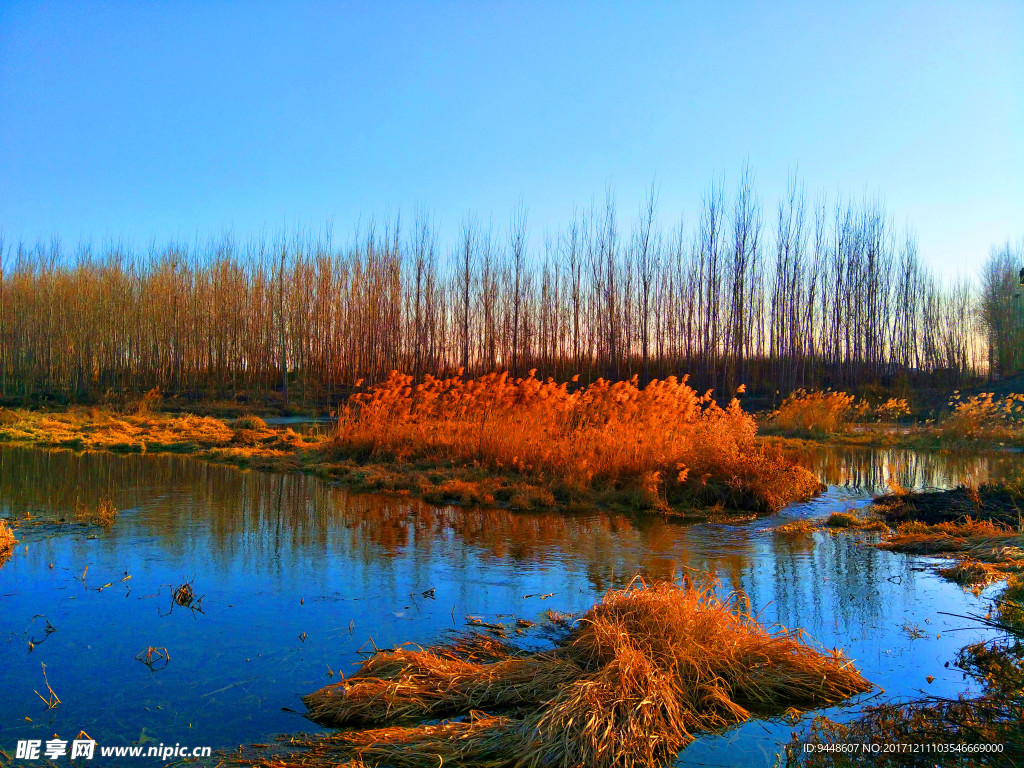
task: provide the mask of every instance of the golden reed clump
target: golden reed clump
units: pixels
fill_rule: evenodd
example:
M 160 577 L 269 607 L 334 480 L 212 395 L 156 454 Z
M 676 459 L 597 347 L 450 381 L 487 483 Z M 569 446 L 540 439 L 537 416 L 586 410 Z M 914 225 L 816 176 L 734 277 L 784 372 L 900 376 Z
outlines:
M 344 731 L 300 742 L 307 750 L 295 765 L 335 765 L 350 759 L 368 766 L 486 765 L 495 768 L 573 768 L 577 766 L 637 768 L 666 764 L 700 733 L 720 731 L 755 716 L 778 716 L 793 707 L 804 709 L 831 705 L 872 687 L 840 652 L 821 651 L 804 641 L 801 633 L 759 624 L 744 594 L 719 599 L 714 585 L 635 584 L 609 592 L 549 651 L 527 653 L 475 634 L 445 646 L 378 653 L 349 679 L 304 697 L 312 719 L 331 726 L 379 726 L 366 731 Z M 402 727 L 391 723 L 433 719 L 466 714 L 467 721 Z
M 945 417 L 939 420 L 936 429 L 941 438 L 955 441 L 961 441 L 985 439 L 1010 441 L 1021 438 L 1024 428 L 1024 394 L 1010 394 L 999 399 L 991 392 L 965 397 L 956 391 L 948 404 L 951 410 Z
M 803 433 L 833 434 L 844 430 L 849 421 L 857 414 L 856 397 L 843 392 L 827 391 L 808 391 L 799 389 L 789 395 L 775 412 L 771 413 L 771 419 L 776 427 L 788 432 Z
M 8 553 L 14 546 L 18 542 L 5 520 L 0 520 L 0 555 Z
M 777 449 L 755 446 L 756 423 L 734 398 L 725 409 L 716 404 L 709 392 L 701 395 L 675 376 L 640 387 L 637 378 L 614 383 L 601 379 L 586 387 L 572 388 L 570 382 L 540 381 L 531 373 L 520 379 L 503 372 L 465 380 L 461 374 L 443 380 L 429 376 L 416 385 L 412 377 L 393 371 L 385 381 L 367 392 L 354 395 L 340 414 L 335 443 L 345 453 L 366 458 L 421 460 L 482 466 L 492 471 L 521 473 L 539 479 L 570 498 L 575 490 L 629 491 L 640 498 L 637 506 L 664 510 L 722 505 L 734 509 L 771 513 L 793 500 L 811 497 L 821 486 L 809 472 L 782 457 Z

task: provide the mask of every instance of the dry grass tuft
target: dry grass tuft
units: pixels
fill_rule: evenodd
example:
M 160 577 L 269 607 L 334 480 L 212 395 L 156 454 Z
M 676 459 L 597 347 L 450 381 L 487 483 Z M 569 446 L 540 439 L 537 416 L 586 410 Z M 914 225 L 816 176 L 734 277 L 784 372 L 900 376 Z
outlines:
M 248 414 L 239 417 L 234 421 L 233 426 L 236 430 L 265 430 L 268 424 L 261 418 L 257 416 Z
M 756 716 L 777 716 L 794 706 L 803 709 L 826 706 L 872 688 L 840 651 L 821 651 L 806 642 L 801 633 L 760 626 L 742 594 L 724 602 L 715 595 L 712 583 L 686 589 L 667 583 L 650 586 L 636 583 L 626 589 L 609 591 L 552 650 L 526 654 L 489 637 L 481 648 L 479 636 L 469 636 L 455 644 L 415 650 L 405 648 L 373 656 L 351 678 L 304 697 L 313 720 L 335 726 L 382 726 L 366 731 L 346 731 L 308 739 L 303 765 L 332 765 L 359 758 L 368 766 L 405 766 L 446 765 L 549 768 L 574 766 L 639 768 L 665 763 L 700 733 L 721 730 Z M 431 720 L 454 715 L 467 716 L 467 721 L 403 727 L 390 724 L 410 720 Z
M 114 523 L 117 514 L 117 510 L 113 503 L 112 499 L 108 497 L 104 497 L 100 499 L 96 512 L 96 518 L 100 525 L 108 527 Z
M 851 528 L 856 527 L 860 521 L 856 515 L 846 512 L 832 512 L 825 522 L 825 527 L 836 528 Z
M 87 525 L 96 524 L 106 527 L 112 526 L 116 519 L 117 514 L 117 510 L 110 497 L 104 496 L 99 501 L 95 509 L 91 509 L 77 500 L 74 511 L 75 520 L 79 523 Z
M 706 508 L 719 504 L 731 509 L 772 513 L 791 501 L 810 497 L 822 487 L 809 472 L 783 457 L 777 449 L 755 446 L 756 424 L 735 399 L 723 409 L 708 394 L 700 395 L 675 376 L 640 387 L 636 379 L 612 384 L 604 379 L 572 392 L 567 384 L 495 373 L 475 379 L 427 377 L 416 385 L 412 377 L 393 371 L 387 380 L 370 391 L 354 395 L 340 416 L 335 442 L 337 453 L 360 460 L 427 461 L 442 465 L 478 466 L 492 472 L 523 477 L 538 486 L 549 486 L 554 500 L 571 501 L 607 492 L 628 498 L 633 508 L 660 510 Z
M 946 522 L 933 525 L 914 521 L 901 524 L 897 527 L 895 535 L 879 545 L 888 549 L 913 554 L 936 554 L 969 557 L 989 563 L 998 563 L 1017 560 L 1024 557 L 1024 535 L 1000 524 L 989 521 L 980 521 L 967 517 L 961 522 Z
M 0 555 L 8 554 L 18 542 L 12 530 L 4 520 L 0 520 Z
M 998 568 L 989 563 L 985 563 L 966 556 L 963 560 L 955 561 L 952 565 L 939 568 L 937 572 L 945 578 L 964 586 L 984 586 L 1004 578 L 1005 574 Z
M 773 535 L 786 536 L 809 535 L 818 530 L 819 525 L 814 522 L 809 520 L 797 520 L 773 528 Z

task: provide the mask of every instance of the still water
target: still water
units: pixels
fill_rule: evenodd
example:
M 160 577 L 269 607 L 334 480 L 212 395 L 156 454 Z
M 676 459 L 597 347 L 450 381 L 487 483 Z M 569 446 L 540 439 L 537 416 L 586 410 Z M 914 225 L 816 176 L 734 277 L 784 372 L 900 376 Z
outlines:
M 823 646 L 841 646 L 886 698 L 929 693 L 954 696 L 967 685 L 951 663 L 959 647 L 985 634 L 952 614 L 985 613 L 993 588 L 978 598 L 934 576 L 925 560 L 876 550 L 861 536 L 774 537 L 769 529 L 781 523 L 864 506 L 894 478 L 904 487 L 934 487 L 1024 476 L 1024 454 L 977 455 L 831 448 L 811 452 L 805 458 L 830 487 L 828 493 L 772 517 L 736 525 L 691 525 L 612 514 L 573 515 L 437 507 L 400 497 L 357 495 L 310 477 L 241 471 L 177 456 L 123 456 L 2 447 L 0 454 L 0 514 L 11 522 L 21 542 L 0 573 L 0 749 L 12 756 L 18 739 L 72 739 L 83 730 L 102 745 L 175 743 L 219 749 L 268 740 L 278 734 L 318 728 L 303 718 L 299 697 L 354 670 L 363 650 L 411 641 L 425 644 L 465 625 L 467 615 L 494 622 L 541 618 L 545 609 L 582 613 L 608 588 L 626 583 L 637 573 L 660 579 L 711 571 L 726 590 L 742 588 L 766 621 L 804 629 Z M 680 753 L 679 765 L 771 765 L 795 726 L 787 722 L 752 722 L 722 735 L 702 738 Z M 93 507 L 108 495 L 120 512 L 110 529 L 56 523 L 80 504 Z M 175 606 L 171 592 L 186 581 L 201 600 L 199 611 Z M 48 684 L 62 703 L 47 710 Z M 831 717 L 850 716 L 850 708 L 836 708 Z

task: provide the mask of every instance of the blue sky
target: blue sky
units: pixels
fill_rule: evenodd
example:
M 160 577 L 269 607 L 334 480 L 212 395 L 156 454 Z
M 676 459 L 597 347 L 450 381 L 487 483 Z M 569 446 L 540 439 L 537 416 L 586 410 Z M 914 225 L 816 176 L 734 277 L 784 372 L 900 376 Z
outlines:
M 667 4 L 645 3 L 46 3 L 5 0 L 0 7 L 0 225 L 8 241 L 60 237 L 65 245 L 125 238 L 135 244 L 233 233 L 239 237 L 333 224 L 335 235 L 350 233 L 358 222 L 428 209 L 444 241 L 451 241 L 467 211 L 503 227 L 520 198 L 526 205 L 534 244 L 611 187 L 623 217 L 632 216 L 652 178 L 659 187 L 662 223 L 695 222 L 701 195 L 714 178 L 731 184 L 748 161 L 768 220 L 795 168 L 811 192 L 884 197 L 896 224 L 916 229 L 923 258 L 944 274 L 970 273 L 995 243 L 1024 238 L 1024 2 L 1007 2 Z

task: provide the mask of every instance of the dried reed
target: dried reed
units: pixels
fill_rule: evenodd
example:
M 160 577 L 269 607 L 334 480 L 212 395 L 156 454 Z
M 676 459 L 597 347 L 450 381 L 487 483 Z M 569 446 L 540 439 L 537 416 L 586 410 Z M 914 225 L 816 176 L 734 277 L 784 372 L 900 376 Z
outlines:
M 383 726 L 365 731 L 348 731 L 307 739 L 302 765 L 324 765 L 359 759 L 369 766 L 403 766 L 448 765 L 537 768 L 618 766 L 636 768 L 665 764 L 700 733 L 721 730 L 755 716 L 778 716 L 793 706 L 804 709 L 829 705 L 872 687 L 838 651 L 820 651 L 805 641 L 801 633 L 759 625 L 744 595 L 722 600 L 714 593 L 714 583 L 684 588 L 665 583 L 648 586 L 636 582 L 625 589 L 609 591 L 551 650 L 526 654 L 492 638 L 471 635 L 447 645 L 418 650 L 401 649 L 373 656 L 350 678 L 304 697 L 313 720 L 336 726 Z M 466 721 L 404 727 L 390 723 L 438 718 L 448 715 L 466 715 Z M 501 716 L 485 715 L 481 710 L 506 713 Z
M 12 530 L 4 520 L 0 520 L 0 554 L 4 554 L 12 550 L 17 541 Z
M 814 522 L 809 520 L 797 520 L 778 526 L 773 529 L 773 535 L 786 536 L 809 535 L 818 529 L 818 525 Z
M 494 471 L 517 474 L 542 482 L 565 501 L 603 491 L 631 495 L 634 507 L 663 510 L 718 506 L 769 513 L 794 500 L 810 497 L 822 487 L 809 472 L 783 457 L 776 449 L 755 446 L 756 424 L 735 399 L 723 409 L 708 394 L 700 395 L 681 380 L 672 377 L 640 387 L 636 378 L 614 384 L 601 379 L 588 387 L 572 390 L 570 384 L 539 380 L 531 373 L 523 379 L 494 373 L 476 379 L 427 377 L 418 385 L 412 377 L 393 371 L 385 382 L 366 393 L 355 394 L 341 413 L 335 438 L 338 452 L 361 459 L 426 460 L 442 464 L 480 465 Z M 466 496 L 465 488 L 451 489 Z

